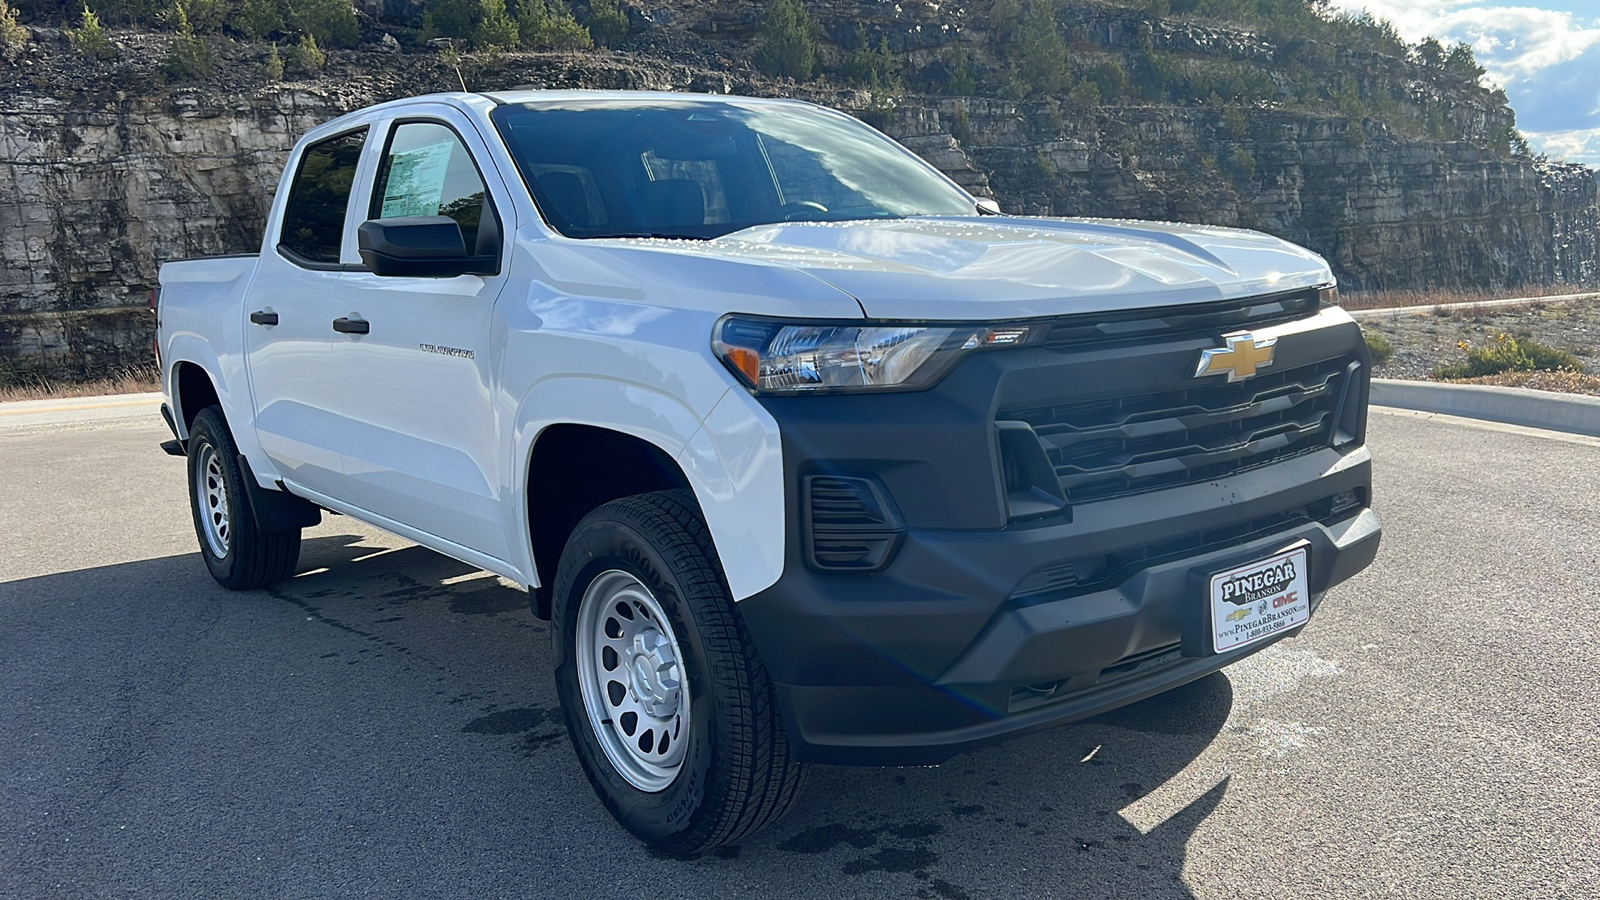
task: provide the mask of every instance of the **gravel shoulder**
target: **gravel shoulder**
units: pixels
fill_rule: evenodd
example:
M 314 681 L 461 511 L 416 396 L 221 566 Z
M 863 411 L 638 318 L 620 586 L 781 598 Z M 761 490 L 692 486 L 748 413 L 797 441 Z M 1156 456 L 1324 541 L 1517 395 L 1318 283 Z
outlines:
M 1394 347 L 1393 356 L 1375 367 L 1374 374 L 1381 378 L 1429 380 L 1438 366 L 1465 362 L 1466 352 L 1460 345 L 1481 346 L 1504 333 L 1520 339 L 1531 338 L 1547 346 L 1571 351 L 1584 365 L 1583 373 L 1521 372 L 1455 382 L 1483 384 L 1600 395 L 1600 299 L 1536 302 L 1514 307 L 1443 309 L 1422 313 L 1398 308 L 1391 314 L 1364 316 L 1360 324 L 1367 334 L 1382 334 Z

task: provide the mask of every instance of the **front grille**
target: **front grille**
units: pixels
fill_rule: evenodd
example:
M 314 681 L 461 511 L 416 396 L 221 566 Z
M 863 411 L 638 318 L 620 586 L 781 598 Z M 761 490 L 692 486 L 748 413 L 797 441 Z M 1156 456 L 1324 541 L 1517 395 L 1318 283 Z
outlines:
M 1179 339 L 1191 335 L 1213 335 L 1245 328 L 1258 328 L 1308 317 L 1316 313 L 1320 305 L 1319 293 L 1313 289 L 1272 295 L 1200 304 L 1072 315 L 1059 318 L 1052 323 L 1044 341 L 1045 347 L 1062 348 L 1092 343 L 1097 346 L 1123 341 L 1146 343 Z
M 1001 412 L 1000 419 L 1027 422 L 1037 434 L 1070 504 L 1098 500 L 1211 480 L 1331 445 L 1345 382 L 1350 376 L 1349 359 L 1338 359 L 1266 374 L 1235 383 L 1214 383 L 1176 390 Z

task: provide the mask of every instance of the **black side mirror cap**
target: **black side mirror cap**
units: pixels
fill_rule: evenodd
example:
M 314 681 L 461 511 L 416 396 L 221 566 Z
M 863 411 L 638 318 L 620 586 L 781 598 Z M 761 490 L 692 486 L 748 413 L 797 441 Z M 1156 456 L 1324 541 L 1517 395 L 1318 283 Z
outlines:
M 449 278 L 464 274 L 493 275 L 499 273 L 499 255 L 468 255 L 459 223 L 447 216 L 419 216 L 368 220 L 358 227 L 358 251 L 363 262 L 372 273 L 381 276 Z

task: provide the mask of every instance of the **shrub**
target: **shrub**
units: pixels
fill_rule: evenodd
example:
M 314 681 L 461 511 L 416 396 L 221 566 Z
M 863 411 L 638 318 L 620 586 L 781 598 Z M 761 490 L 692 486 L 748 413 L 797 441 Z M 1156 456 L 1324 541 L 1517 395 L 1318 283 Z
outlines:
M 966 53 L 961 47 L 957 46 L 953 51 L 950 63 L 950 74 L 947 91 L 950 95 L 969 96 L 975 93 L 977 89 L 976 81 L 970 69 Z
M 287 7 L 289 24 L 313 37 L 317 43 L 335 47 L 350 47 L 357 43 L 359 36 L 359 26 L 350 0 L 293 0 Z
M 209 76 L 214 70 L 215 62 L 209 46 L 195 32 L 188 19 L 183 5 L 176 3 L 168 15 L 168 21 L 177 32 L 169 46 L 168 55 L 163 67 L 164 72 L 171 78 L 184 79 L 197 79 Z
M 949 125 L 950 134 L 955 138 L 958 143 L 964 144 L 971 140 L 972 136 L 971 122 L 966 109 L 964 105 L 958 103 L 955 107 Z
M 1462 364 L 1437 367 L 1432 376 L 1437 379 L 1462 379 L 1496 375 L 1510 371 L 1559 371 L 1582 372 L 1584 367 L 1571 352 L 1549 347 L 1531 338 L 1518 338 L 1502 332 L 1484 346 L 1474 347 L 1464 340 L 1458 345 L 1467 352 L 1467 361 Z
M 94 59 L 107 60 L 114 58 L 117 54 L 117 48 L 108 38 L 97 14 L 85 4 L 82 11 L 79 28 L 68 30 L 69 39 L 76 50 L 83 55 Z
M 326 55 L 319 47 L 314 36 L 306 33 L 298 43 L 291 47 L 285 60 L 287 69 L 302 74 L 315 74 L 321 71 L 326 64 Z
M 175 0 L 174 4 L 162 13 L 160 17 L 166 25 L 176 31 L 181 31 L 182 27 L 177 14 L 181 11 L 183 18 L 194 33 L 208 33 L 218 31 L 228 16 L 228 4 L 222 0 Z
M 20 47 L 28 38 L 28 31 L 18 23 L 16 10 L 5 0 L 0 0 L 0 44 L 13 47 Z
M 567 5 L 561 0 L 525 0 L 518 12 L 518 27 L 522 44 L 535 50 L 559 50 L 582 49 L 592 46 L 593 42 L 590 32 L 576 21 Z
M 1375 331 L 1365 331 L 1364 336 L 1367 345 L 1372 355 L 1375 364 L 1380 365 L 1386 364 L 1394 356 L 1396 349 L 1391 340 L 1385 334 Z
M 1128 74 L 1117 61 L 1113 60 L 1096 65 L 1088 74 L 1088 78 L 1096 84 L 1103 99 L 1116 99 L 1126 94 L 1129 87 Z
M 616 0 L 591 0 L 589 16 L 584 24 L 595 42 L 605 46 L 626 36 L 629 30 L 629 22 Z
M 263 73 L 267 80 L 275 82 L 282 81 L 285 73 L 285 64 L 276 44 L 272 44 L 267 58 L 263 65 Z
M 1247 181 L 1254 176 L 1257 165 L 1256 159 L 1250 151 L 1242 147 L 1236 147 L 1229 158 L 1228 165 L 1229 170 L 1238 180 Z
M 423 19 L 423 31 L 425 36 L 430 38 L 441 37 L 465 40 L 471 40 L 474 36 L 479 6 L 478 0 L 433 0 L 426 8 Z
M 1242 109 L 1236 104 L 1229 104 L 1224 107 L 1222 117 L 1222 123 L 1224 131 L 1235 140 L 1242 139 L 1248 135 L 1249 131 L 1248 121 Z
M 1102 98 L 1099 86 L 1093 81 L 1086 80 L 1075 84 L 1067 94 L 1067 103 L 1078 110 L 1088 110 L 1100 105 Z
M 244 0 L 229 21 L 229 27 L 243 36 L 253 40 L 260 40 L 285 29 L 286 23 L 284 12 L 278 0 Z
M 753 62 L 758 70 L 771 77 L 787 77 L 802 81 L 811 78 L 817 64 L 817 33 L 819 28 L 800 0 L 769 0 L 761 18 L 759 29 L 761 43 L 754 55 Z

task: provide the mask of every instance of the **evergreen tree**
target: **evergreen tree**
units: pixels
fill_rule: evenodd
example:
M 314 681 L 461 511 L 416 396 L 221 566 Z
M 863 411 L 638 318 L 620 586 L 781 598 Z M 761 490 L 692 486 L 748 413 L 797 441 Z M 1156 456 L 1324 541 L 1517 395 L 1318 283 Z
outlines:
M 771 77 L 787 77 L 802 81 L 809 79 L 815 71 L 817 63 L 817 46 L 816 39 L 819 28 L 800 0 L 769 0 L 760 21 L 759 32 L 762 40 L 754 55 L 753 62 L 758 70 Z
M 117 56 L 117 48 L 107 37 L 98 15 L 85 4 L 82 10 L 79 28 L 67 31 L 71 44 L 82 54 L 93 59 L 108 60 Z

